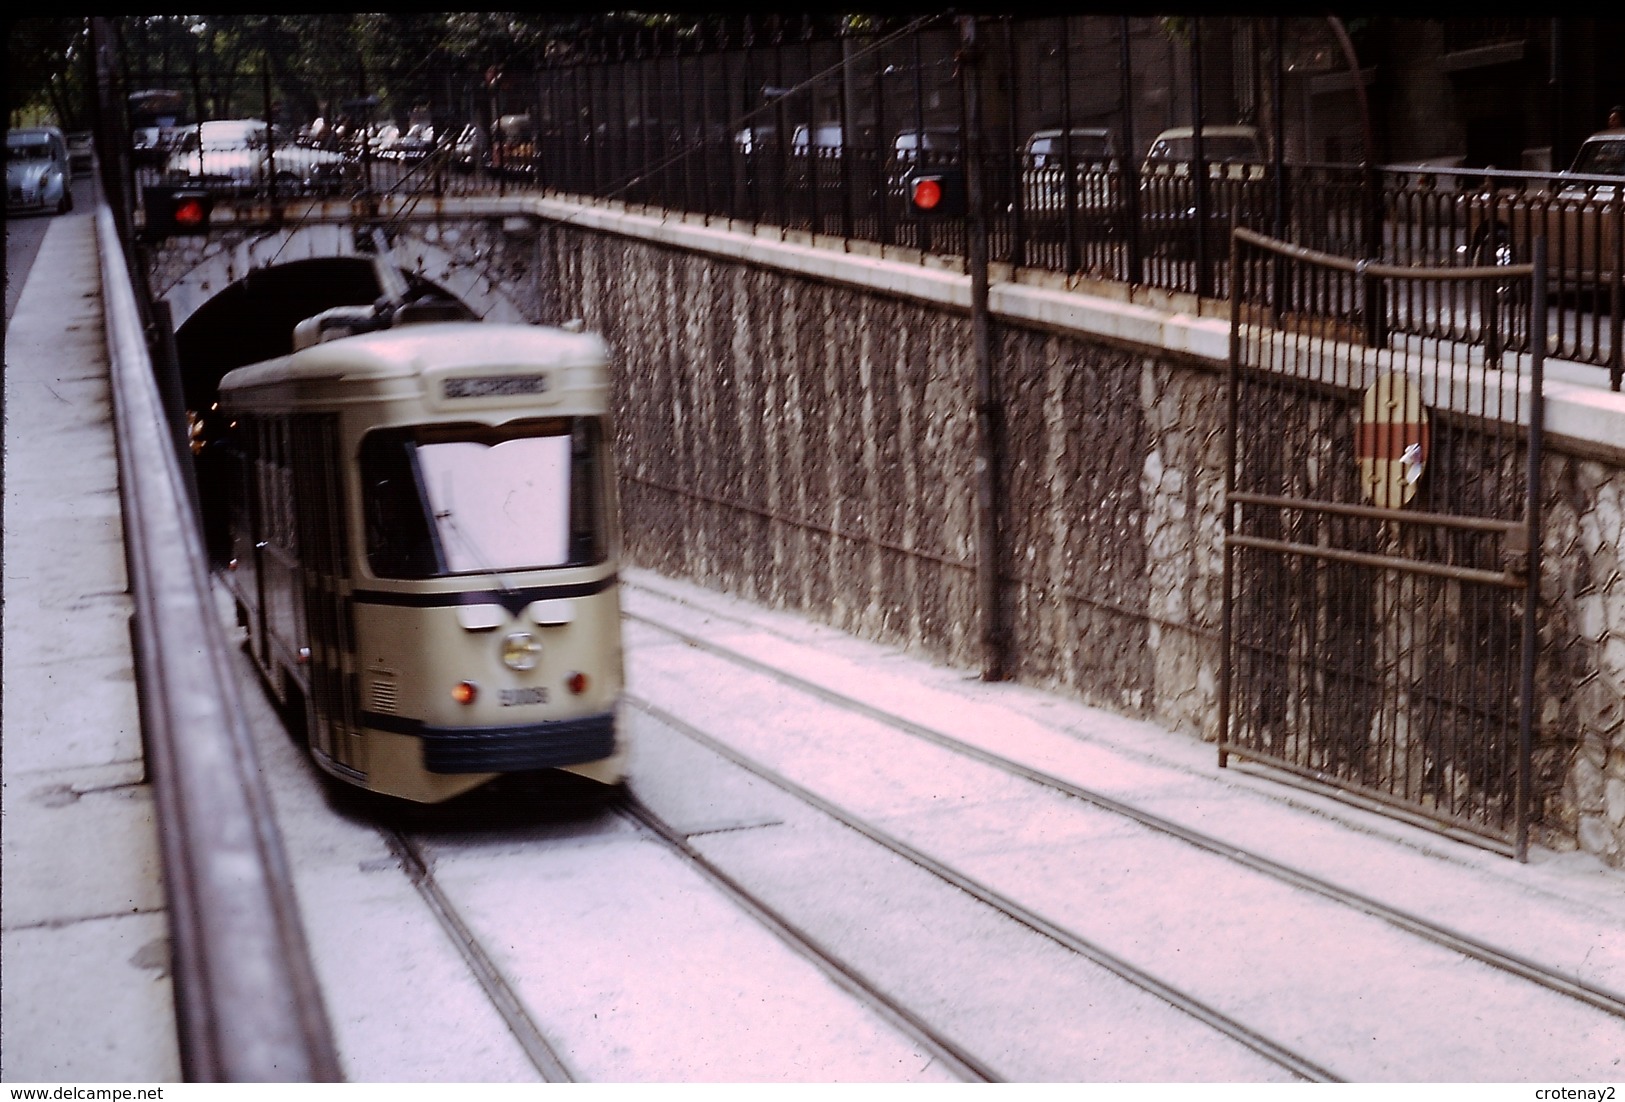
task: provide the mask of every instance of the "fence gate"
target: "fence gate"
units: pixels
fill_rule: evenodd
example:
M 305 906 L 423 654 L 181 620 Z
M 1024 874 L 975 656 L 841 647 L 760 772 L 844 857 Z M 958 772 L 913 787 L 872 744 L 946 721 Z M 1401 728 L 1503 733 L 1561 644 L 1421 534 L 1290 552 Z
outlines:
M 1224 563 L 1225 586 L 1219 763 L 1235 757 L 1288 772 L 1302 781 L 1525 858 L 1527 841 L 1540 535 L 1539 478 L 1542 361 L 1545 338 L 1544 240 L 1532 264 L 1494 268 L 1404 269 L 1318 254 L 1240 229 L 1234 232 Z

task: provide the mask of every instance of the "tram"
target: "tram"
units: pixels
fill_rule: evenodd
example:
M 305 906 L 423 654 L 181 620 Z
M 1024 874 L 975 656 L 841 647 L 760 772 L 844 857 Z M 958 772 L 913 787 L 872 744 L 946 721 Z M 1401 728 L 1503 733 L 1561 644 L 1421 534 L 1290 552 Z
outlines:
M 298 324 L 292 354 L 232 371 L 221 380 L 220 403 L 227 420 L 229 562 L 223 574 L 251 655 L 294 734 L 326 772 L 358 786 L 423 804 L 447 800 L 505 773 L 560 768 L 612 787 L 623 780 L 628 750 L 616 718 L 624 680 L 617 579 L 619 542 L 608 416 L 608 351 L 600 336 L 558 328 L 463 321 L 424 321 L 351 334 L 343 307 Z

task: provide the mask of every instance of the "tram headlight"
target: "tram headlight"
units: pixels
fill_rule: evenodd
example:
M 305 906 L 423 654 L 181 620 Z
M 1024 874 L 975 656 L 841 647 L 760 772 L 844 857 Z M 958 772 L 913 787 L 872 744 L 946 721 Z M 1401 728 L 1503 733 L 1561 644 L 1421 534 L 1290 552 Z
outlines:
M 505 665 L 516 671 L 528 671 L 536 666 L 541 649 L 541 644 L 535 636 L 528 632 L 516 632 L 505 636 L 502 645 L 502 659 Z

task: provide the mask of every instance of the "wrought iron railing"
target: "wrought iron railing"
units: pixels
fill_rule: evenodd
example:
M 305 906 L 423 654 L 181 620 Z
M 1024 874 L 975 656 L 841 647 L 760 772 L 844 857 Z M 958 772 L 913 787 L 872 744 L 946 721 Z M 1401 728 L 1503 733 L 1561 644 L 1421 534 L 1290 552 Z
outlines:
M 1454 265 L 1527 259 L 1537 235 L 1550 239 L 1553 295 L 1548 354 L 1608 369 L 1610 386 L 1621 389 L 1622 177 L 1583 177 L 1454 167 L 1460 159 L 1389 167 L 1285 160 L 1283 122 L 1269 118 L 1268 104 L 1285 102 L 1282 70 L 1251 64 L 1252 86 L 1224 100 L 1253 105 L 1263 126 L 1204 127 L 1177 159 L 1154 160 L 1153 112 L 1136 83 L 1143 77 L 1169 91 L 1175 51 L 1196 47 L 1154 20 L 1107 17 L 1006 21 L 976 62 L 1024 79 L 984 82 L 984 133 L 965 132 L 957 35 L 944 19 L 928 18 L 857 36 L 780 30 L 684 41 L 658 32 L 584 39 L 529 70 L 440 74 L 441 100 L 414 125 L 285 126 L 298 140 L 260 160 L 246 159 L 221 188 L 257 197 L 396 192 L 441 196 L 543 189 L 960 257 L 967 254 L 965 217 L 916 215 L 904 198 L 903 182 L 909 171 L 959 173 L 977 156 L 987 198 L 988 256 L 993 262 L 1212 298 L 1227 296 L 1226 239 L 1235 224 L 1321 251 L 1403 265 Z M 207 156 L 147 158 L 136 184 L 209 184 Z M 1394 333 L 1447 334 L 1452 323 L 1420 302 L 1394 302 L 1385 323 Z M 1186 113 L 1206 114 L 1199 65 L 1188 90 L 1172 87 Z M 1287 20 L 1295 44 L 1315 40 L 1317 20 Z M 1239 43 L 1268 38 L 1270 21 L 1260 21 Z M 1058 136 L 1039 153 L 1039 134 Z

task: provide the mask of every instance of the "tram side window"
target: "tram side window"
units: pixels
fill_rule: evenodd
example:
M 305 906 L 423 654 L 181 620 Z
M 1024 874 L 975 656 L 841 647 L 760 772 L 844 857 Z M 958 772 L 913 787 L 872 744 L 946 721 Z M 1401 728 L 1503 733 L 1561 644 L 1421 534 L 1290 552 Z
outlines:
M 574 423 L 571 446 L 570 528 L 570 559 L 572 563 L 594 563 L 603 561 L 608 556 L 607 531 L 603 485 L 603 470 L 600 460 L 605 447 L 602 437 L 602 423 L 598 419 L 578 418 Z
M 418 479 L 414 457 L 415 446 L 410 430 L 375 432 L 365 437 L 360 450 L 360 470 L 363 486 L 367 555 L 372 572 L 380 577 L 425 578 L 439 573 L 439 557 L 429 522 L 429 516 Z

